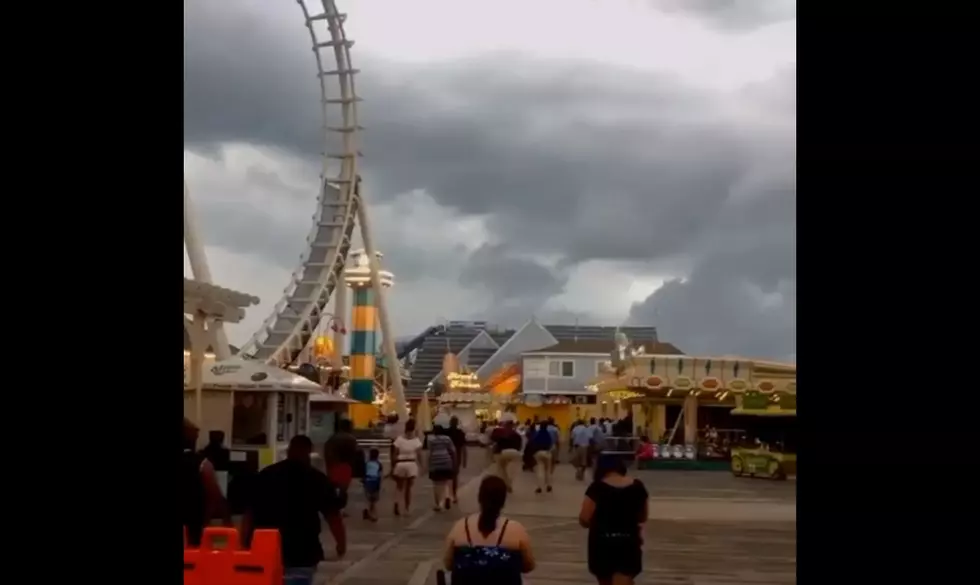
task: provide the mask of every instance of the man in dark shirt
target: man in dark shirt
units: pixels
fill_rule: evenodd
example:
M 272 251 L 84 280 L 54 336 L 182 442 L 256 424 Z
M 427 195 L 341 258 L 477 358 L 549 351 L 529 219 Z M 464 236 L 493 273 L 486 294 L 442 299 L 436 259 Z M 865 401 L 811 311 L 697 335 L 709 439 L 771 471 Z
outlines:
M 303 435 L 297 435 L 290 441 L 286 460 L 270 465 L 258 474 L 249 509 L 246 514 L 243 531 L 246 542 L 250 542 L 252 531 L 263 527 L 280 531 L 283 563 L 287 582 L 293 585 L 312 584 L 317 565 L 324 557 L 320 539 L 320 514 L 324 517 L 335 540 L 337 556 L 342 558 L 346 552 L 346 534 L 340 511 L 338 490 L 325 475 L 312 467 L 310 460 L 313 448 L 311 440 Z
M 338 423 L 336 432 L 324 443 L 324 456 L 327 474 L 332 483 L 340 489 L 341 501 L 341 508 L 346 507 L 347 493 L 350 484 L 353 477 L 363 477 L 364 457 L 352 432 L 352 425 L 350 419 L 341 419 Z
M 458 417 L 454 416 L 450 418 L 447 434 L 452 441 L 457 455 L 454 459 L 454 471 L 451 485 L 452 489 L 453 503 L 458 503 L 457 491 L 458 487 L 458 477 L 461 468 L 465 468 L 467 463 L 466 436 L 465 433 L 459 426 L 459 421 Z
M 508 492 L 512 492 L 513 484 L 510 466 L 521 458 L 522 437 L 514 428 L 514 421 L 510 419 L 504 421 L 502 426 L 495 429 L 491 434 L 491 439 L 495 461 L 497 465 L 497 474 L 504 480 L 508 487 Z
M 230 460 L 230 450 L 224 446 L 225 434 L 222 430 L 213 430 L 209 432 L 209 442 L 200 452 L 201 455 L 209 460 L 214 467 L 216 471 L 227 471 Z

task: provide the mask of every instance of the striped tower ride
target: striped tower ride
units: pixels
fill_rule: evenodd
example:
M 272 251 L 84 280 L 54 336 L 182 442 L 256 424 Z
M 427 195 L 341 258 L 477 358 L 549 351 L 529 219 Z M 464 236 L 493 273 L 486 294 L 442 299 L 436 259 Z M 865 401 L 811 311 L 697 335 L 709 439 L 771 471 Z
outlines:
M 356 287 L 353 292 L 351 344 L 350 349 L 349 397 L 360 402 L 372 402 L 374 398 L 373 388 L 375 376 L 375 353 L 377 345 L 377 311 L 374 298 L 375 292 L 368 282 L 368 286 Z
M 374 401 L 374 385 L 376 369 L 376 353 L 378 345 L 378 314 L 376 302 L 377 291 L 372 287 L 368 256 L 362 249 L 352 253 L 354 259 L 353 266 L 344 271 L 345 279 L 347 285 L 353 289 L 351 329 L 350 364 L 348 394 L 351 399 L 369 404 Z M 379 270 L 379 278 L 383 287 L 387 288 L 393 285 L 393 274 L 387 271 Z M 383 254 L 376 253 L 378 267 Z

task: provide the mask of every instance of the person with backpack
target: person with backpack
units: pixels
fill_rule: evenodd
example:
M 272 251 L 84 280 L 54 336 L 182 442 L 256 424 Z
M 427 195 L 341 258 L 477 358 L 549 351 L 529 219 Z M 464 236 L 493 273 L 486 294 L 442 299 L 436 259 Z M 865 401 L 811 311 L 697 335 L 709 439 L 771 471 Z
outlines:
M 434 511 L 441 511 L 444 504 L 445 509 L 450 510 L 452 501 L 450 487 L 455 474 L 457 454 L 454 444 L 448 433 L 448 426 L 449 422 L 440 415 L 435 422 L 432 433 L 427 437 L 428 457 L 428 475 L 433 484 Z
M 536 464 L 535 469 L 538 485 L 534 493 L 552 492 L 553 456 L 553 437 L 547 421 L 538 423 L 530 433 L 528 448 Z

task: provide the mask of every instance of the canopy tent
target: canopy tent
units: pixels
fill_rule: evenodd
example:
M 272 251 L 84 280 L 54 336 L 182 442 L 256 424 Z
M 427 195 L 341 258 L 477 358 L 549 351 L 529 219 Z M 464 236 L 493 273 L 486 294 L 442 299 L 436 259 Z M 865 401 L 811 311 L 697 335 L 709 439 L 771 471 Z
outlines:
M 245 360 L 238 358 L 231 358 L 226 360 L 219 361 L 204 370 L 202 380 L 202 389 L 209 390 L 291 392 L 303 392 L 311 394 L 319 394 L 323 391 L 319 385 L 303 377 L 288 371 L 256 361 Z M 191 389 L 189 373 L 185 367 L 184 380 L 185 389 Z
M 357 404 L 363 404 L 359 402 L 346 397 L 334 392 L 322 392 L 318 394 L 312 394 L 309 399 L 311 403 L 319 403 L 317 404 L 330 403 Z

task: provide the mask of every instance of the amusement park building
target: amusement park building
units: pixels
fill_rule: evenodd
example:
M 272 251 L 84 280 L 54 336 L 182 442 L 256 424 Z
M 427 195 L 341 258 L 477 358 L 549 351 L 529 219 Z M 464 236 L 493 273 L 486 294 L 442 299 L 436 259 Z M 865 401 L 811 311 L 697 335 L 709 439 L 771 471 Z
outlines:
M 418 400 L 429 386 L 437 393 L 443 386 L 442 372 L 443 358 L 447 352 L 455 354 L 459 363 L 482 379 L 488 378 L 509 365 L 519 364 L 522 354 L 556 346 L 560 343 L 593 343 L 595 347 L 602 345 L 604 354 L 608 356 L 617 327 L 605 326 L 543 325 L 532 319 L 516 330 L 499 329 L 481 321 L 451 321 L 447 325 L 432 327 L 402 348 L 403 355 L 415 354 L 410 367 L 411 379 L 406 388 L 407 398 Z M 650 343 L 658 342 L 655 327 L 623 327 L 618 329 L 631 338 Z

